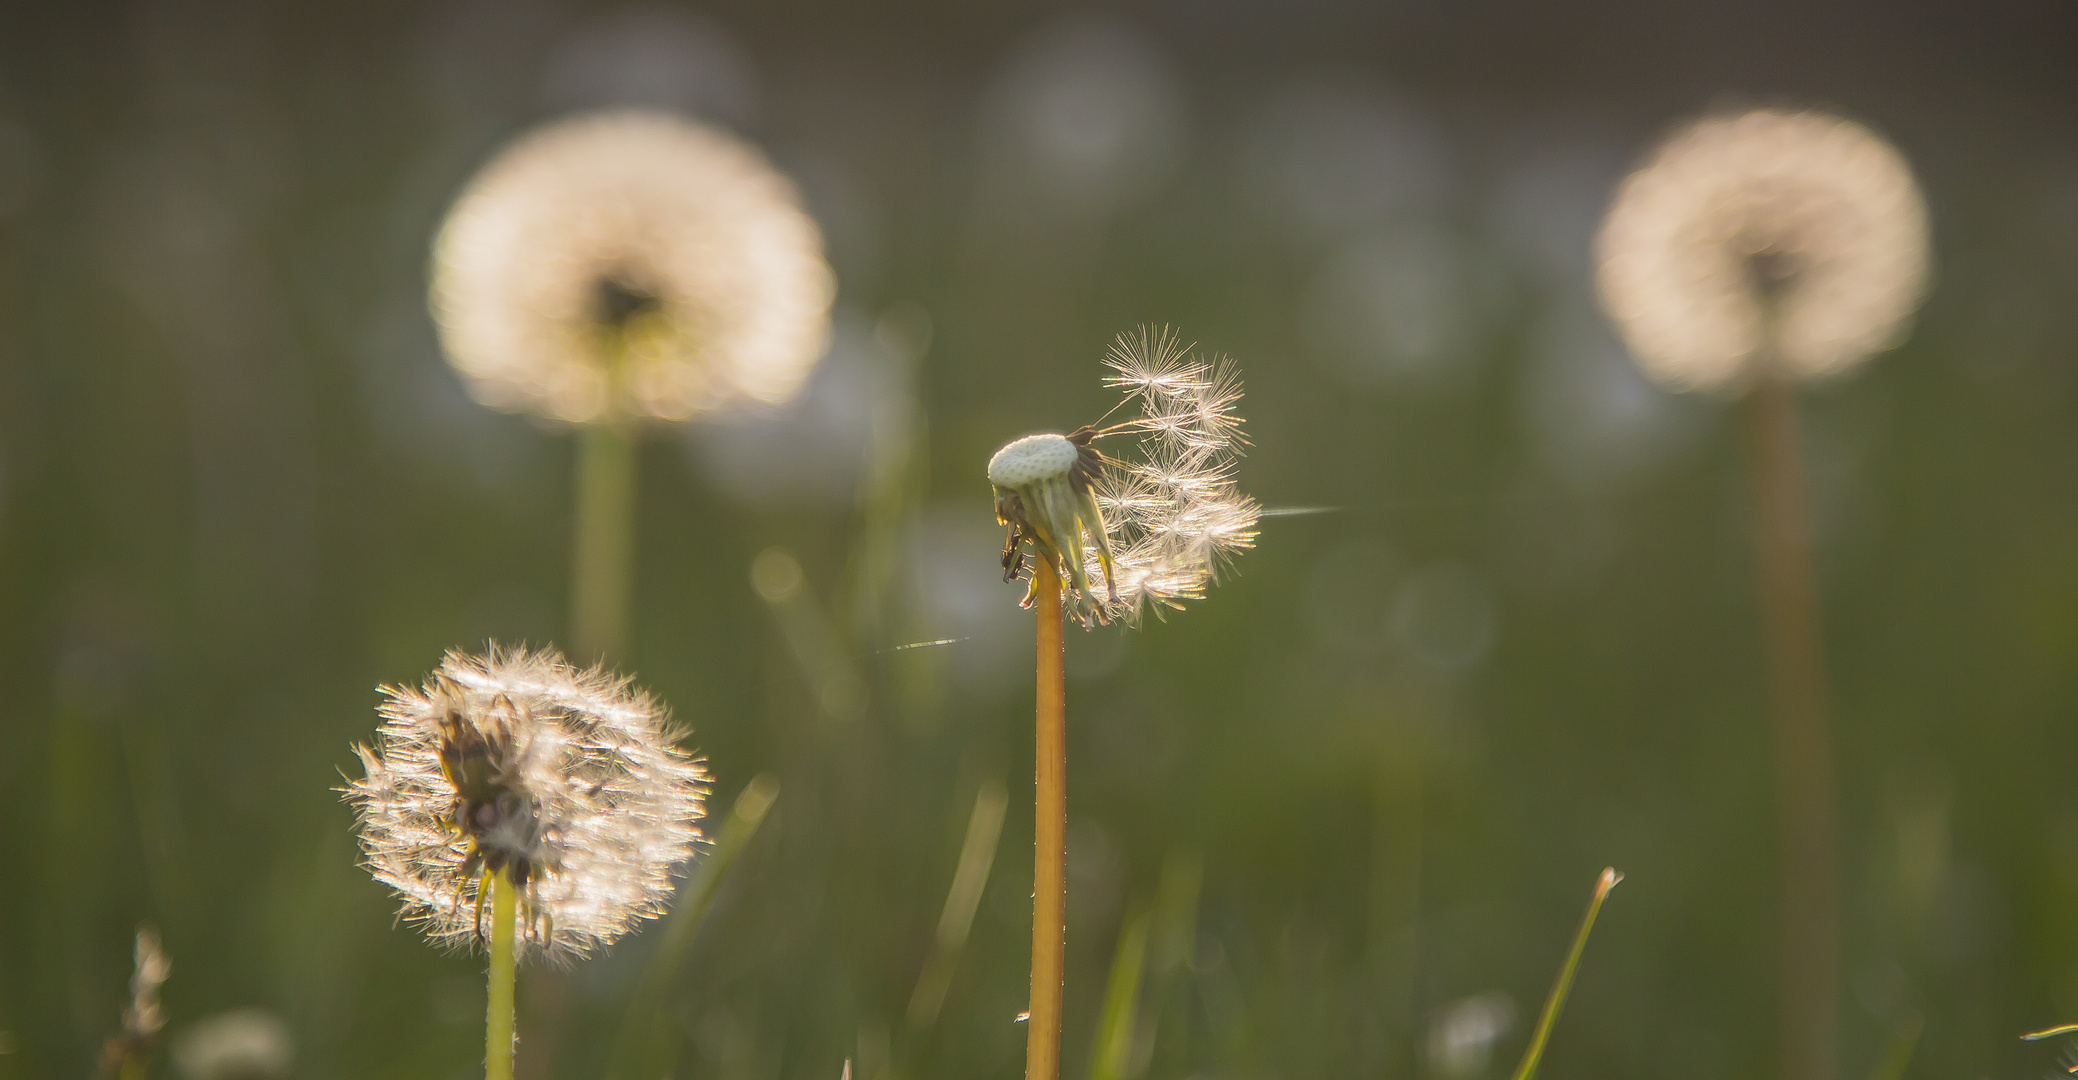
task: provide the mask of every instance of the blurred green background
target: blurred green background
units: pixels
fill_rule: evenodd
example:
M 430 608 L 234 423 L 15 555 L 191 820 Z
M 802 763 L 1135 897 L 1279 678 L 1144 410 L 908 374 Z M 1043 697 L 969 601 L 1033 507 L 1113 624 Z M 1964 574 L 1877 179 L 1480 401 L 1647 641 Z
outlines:
M 1588 244 L 1611 185 L 1669 123 L 1722 103 L 1820 104 L 1870 122 L 1913 160 L 1934 213 L 1938 283 L 1906 345 L 1804 401 L 1836 708 L 1846 925 L 1843 1075 L 1869 1076 L 1895 1030 L 1925 1018 L 1906 1077 L 2043 1075 L 2063 1061 L 2017 1033 L 2078 1017 L 2078 630 L 2078 17 L 2051 5 L 1681 4 L 1163 0 L 1086 7 L 718 1 L 695 8 L 529 0 L 293 5 L 234 2 L 10 5 L 0 37 L 0 1077 L 84 1076 L 119 1016 L 140 921 L 164 932 L 170 1041 L 226 1009 L 263 1007 L 289 1026 L 299 1077 L 471 1077 L 481 1068 L 482 962 L 428 948 L 361 869 L 336 785 L 373 727 L 376 684 L 419 680 L 448 647 L 565 636 L 572 439 L 472 404 L 441 359 L 423 299 L 427 244 L 450 197 L 495 147 L 542 119 L 608 103 L 666 106 L 732 126 L 769 149 L 823 221 L 841 288 L 832 354 L 795 408 L 657 433 L 643 448 L 636 603 L 626 667 L 692 725 L 717 777 L 716 817 L 759 772 L 780 779 L 780 801 L 725 883 L 665 1006 L 681 1076 L 804 1078 L 1021 1075 L 1030 888 L 1031 624 L 1000 577 L 984 462 L 1011 436 L 1085 422 L 1107 406 L 1096 360 L 1117 331 L 1162 322 L 1243 364 L 1254 447 L 1240 476 L 1267 506 L 1333 511 L 1275 518 L 1210 599 L 1165 622 L 1071 636 L 1067 1076 L 1085 1076 L 1114 946 L 1172 869 L 1127 1074 L 1179 1078 L 1366 1076 L 1468 1080 L 1506 1074 L 1602 865 L 1623 870 L 1543 1069 L 1547 1077 L 1756 1076 L 1775 1068 L 1774 854 L 1741 470 L 1726 406 L 1662 395 L 1636 375 L 1592 305 Z M 532 1075 L 597 1076 L 657 933 L 550 981 L 522 973 L 523 1009 L 561 1001 L 561 1034 L 521 1046 Z M 978 793 L 993 780 L 1010 793 L 998 854 L 942 1011 L 928 1024 L 907 1017 Z M 801 589 L 753 589 L 751 563 L 772 547 L 799 561 Z

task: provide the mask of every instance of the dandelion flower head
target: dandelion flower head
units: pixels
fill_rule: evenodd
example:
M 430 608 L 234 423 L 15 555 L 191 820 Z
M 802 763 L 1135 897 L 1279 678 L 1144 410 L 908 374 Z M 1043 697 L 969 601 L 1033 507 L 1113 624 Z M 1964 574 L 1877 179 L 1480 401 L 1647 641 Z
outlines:
M 1242 394 L 1238 373 L 1229 360 L 1200 360 L 1168 330 L 1121 335 L 1104 362 L 1113 371 L 1105 383 L 1124 392 L 1124 400 L 1111 411 L 1130 410 L 1125 419 L 1081 427 L 1070 433 L 1029 435 L 1004 446 L 988 464 L 998 518 L 1009 530 L 1004 557 L 1006 581 L 1026 575 L 1026 548 L 1058 568 L 1067 578 L 1064 601 L 1084 625 L 1137 616 L 1151 604 L 1173 608 L 1198 597 L 1232 554 L 1252 546 L 1260 508 L 1237 488 L 1235 461 L 1247 444 L 1235 407 Z M 1116 457 L 1098 446 L 1111 439 L 1133 444 Z
M 620 418 L 677 421 L 736 402 L 780 403 L 796 394 L 825 348 L 833 286 L 818 227 L 801 206 L 794 188 L 756 149 L 720 129 L 662 113 L 631 111 L 588 115 L 553 124 L 521 138 L 482 169 L 452 207 L 435 243 L 430 301 L 446 352 L 478 400 L 492 407 L 578 424 Z
M 1676 390 L 1739 389 L 1766 363 L 1782 376 L 1799 379 L 1832 376 L 1901 341 L 1928 284 L 1928 215 L 1909 165 L 1893 146 L 1863 126 L 1821 113 L 1760 110 L 1699 120 L 1669 136 L 1644 167 L 1622 182 L 1597 238 L 1599 290 L 1604 306 L 1647 373 Z
M 503 871 L 522 889 L 522 951 L 560 960 L 588 954 L 660 912 L 672 889 L 672 871 L 694 855 L 708 778 L 702 764 L 675 747 L 678 733 L 657 701 L 601 669 L 577 670 L 555 652 L 493 647 L 484 657 L 451 652 L 421 688 L 387 686 L 375 744 L 358 748 L 365 775 L 347 786 L 368 870 L 401 897 L 403 915 L 441 945 L 466 948 L 481 940 L 486 876 Z

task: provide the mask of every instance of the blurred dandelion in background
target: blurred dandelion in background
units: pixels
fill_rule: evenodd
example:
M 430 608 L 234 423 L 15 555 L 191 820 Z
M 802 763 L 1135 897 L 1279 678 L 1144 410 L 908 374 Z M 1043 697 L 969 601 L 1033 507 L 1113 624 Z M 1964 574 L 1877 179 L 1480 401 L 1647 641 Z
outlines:
M 628 111 L 583 116 L 547 127 L 522 138 L 483 169 L 457 201 L 435 243 L 431 296 L 447 355 L 484 405 L 570 423 L 623 419 L 679 421 L 739 400 L 770 404 L 787 400 L 802 384 L 824 348 L 833 287 L 816 225 L 800 206 L 793 188 L 756 149 L 717 129 L 666 114 Z
M 1668 387 L 1686 390 L 1734 389 L 1750 380 L 1758 363 L 1778 364 L 1784 376 L 1811 378 L 1835 375 L 1902 340 L 1929 281 L 1928 214 L 1908 164 L 1895 148 L 1860 124 L 1820 113 L 1759 110 L 1697 121 L 1668 138 L 1645 166 L 1623 181 L 1597 239 L 1599 288 L 1605 306 L 1644 369 Z
M 726 407 L 778 406 L 798 394 L 828 343 L 834 279 L 824 259 L 821 234 L 790 183 L 755 148 L 716 128 L 659 112 L 615 110 L 568 119 L 526 135 L 487 165 L 459 197 L 435 240 L 430 301 L 448 357 L 483 404 L 582 427 L 577 468 L 571 648 L 584 660 L 618 655 L 625 638 L 632 559 L 637 427 L 646 422 L 681 422 Z
M 1740 394 L 1749 489 L 1779 851 L 1782 1075 L 1788 1080 L 1831 1080 L 1837 1073 L 1840 942 L 1836 799 L 1824 645 L 1794 390 L 1800 381 L 1838 375 L 1902 339 L 1930 281 L 1927 211 L 1909 166 L 1896 149 L 1862 125 L 1821 113 L 1765 109 L 1702 119 L 1676 131 L 1619 187 L 1597 238 L 1598 284 L 1604 307 L 1645 372 L 1670 389 Z
M 702 763 L 675 747 L 678 732 L 656 700 L 602 669 L 578 670 L 554 652 L 494 648 L 484 657 L 451 652 L 422 688 L 387 686 L 375 745 L 357 748 L 366 773 L 344 790 L 356 816 L 366 867 L 402 899 L 402 914 L 443 947 L 468 948 L 484 940 L 482 900 L 492 876 L 506 873 L 523 896 L 521 950 L 559 962 L 590 954 L 661 911 L 672 890 L 672 874 L 694 855 L 708 778 Z
M 188 1027 L 173 1043 L 172 1056 L 182 1075 L 192 1080 L 277 1080 L 292 1074 L 295 1056 L 294 1038 L 282 1020 L 264 1009 L 239 1009 L 206 1018 Z
M 1047 220 L 1097 218 L 1155 193 L 1180 166 L 1188 140 L 1188 112 L 1175 68 L 1154 45 L 1130 27 L 1108 16 L 1073 16 L 1041 29 L 1014 49 L 982 98 L 980 127 L 985 199 L 1021 216 L 1037 213 Z
M 1312 76 L 1277 91 L 1245 115 L 1237 139 L 1237 179 L 1253 207 L 1296 241 L 1333 244 L 1399 223 L 1432 221 L 1442 215 L 1455 178 L 1445 139 L 1425 111 L 1416 104 L 1359 78 Z

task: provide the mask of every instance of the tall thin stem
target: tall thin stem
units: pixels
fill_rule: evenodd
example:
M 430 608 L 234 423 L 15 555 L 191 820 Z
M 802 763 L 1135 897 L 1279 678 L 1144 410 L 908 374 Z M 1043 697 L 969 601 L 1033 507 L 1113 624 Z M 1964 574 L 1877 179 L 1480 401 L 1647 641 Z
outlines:
M 1624 876 L 1610 866 L 1599 875 L 1583 920 L 1544 1006 L 1530 1041 L 1512 1080 L 1533 1080 L 1552 1031 L 1567 999 L 1581 959 L 1602 905 L 1611 890 Z
M 1066 756 L 1064 650 L 1060 585 L 1055 567 L 1043 554 L 1034 559 L 1034 608 L 1037 618 L 1036 790 L 1034 908 L 1026 1080 L 1057 1080 L 1059 1074 L 1066 898 Z
M 1001 780 L 991 780 L 980 786 L 956 869 L 934 938 L 907 1008 L 907 1020 L 912 1028 L 925 1031 L 936 1021 L 971 929 L 993 862 L 1007 805 L 1007 793 Z
M 491 888 L 492 930 L 489 968 L 486 1037 L 486 1080 L 512 1080 L 515 1043 L 515 979 L 517 895 L 506 871 L 487 876 L 487 887 Z
M 1745 441 L 1754 512 L 1754 543 L 1768 703 L 1781 876 L 1782 1044 L 1784 1080 L 1835 1080 L 1839 958 L 1835 801 L 1820 616 L 1792 385 L 1766 366 L 1744 405 Z
M 633 543 L 633 518 L 637 463 L 635 431 L 627 422 L 605 420 L 580 429 L 576 475 L 571 648 L 574 660 L 584 664 L 620 654 L 625 641 Z

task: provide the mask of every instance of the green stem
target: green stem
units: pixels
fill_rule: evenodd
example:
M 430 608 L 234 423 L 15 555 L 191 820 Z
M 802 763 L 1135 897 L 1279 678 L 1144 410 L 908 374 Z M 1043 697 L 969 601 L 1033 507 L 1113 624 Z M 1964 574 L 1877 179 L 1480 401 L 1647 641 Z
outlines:
M 579 434 L 576 475 L 571 648 L 574 660 L 585 664 L 617 656 L 624 646 L 630 588 L 637 460 L 635 430 L 628 422 L 607 420 L 585 426 Z
M 486 1046 L 486 1080 L 512 1080 L 515 1042 L 514 992 L 516 968 L 516 936 L 517 896 L 505 870 L 488 876 L 488 886 L 491 890 L 492 930 L 489 973 Z
M 1622 880 L 1622 874 L 1611 868 L 1605 868 L 1598 879 L 1587 911 L 1562 968 L 1546 1002 L 1531 1040 L 1512 1080 L 1532 1080 L 1549 1037 L 1569 993 L 1578 965 L 1602 904 L 1611 889 Z

